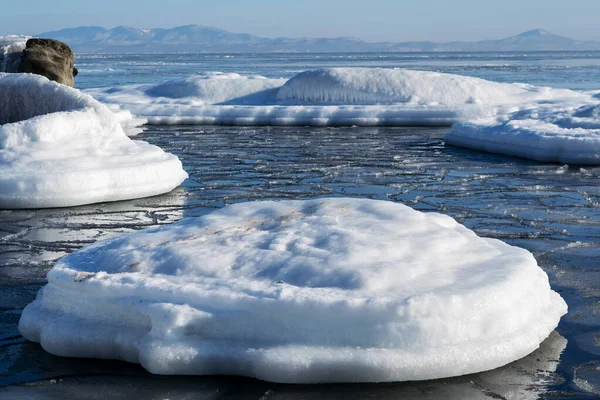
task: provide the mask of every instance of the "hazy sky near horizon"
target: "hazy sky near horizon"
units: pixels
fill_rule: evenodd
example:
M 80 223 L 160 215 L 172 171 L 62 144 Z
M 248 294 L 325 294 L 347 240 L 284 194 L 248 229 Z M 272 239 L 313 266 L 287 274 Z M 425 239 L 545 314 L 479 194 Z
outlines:
M 353 36 L 368 41 L 397 41 L 428 40 L 439 41 L 496 39 L 513 35 L 535 28 L 542 28 L 555 33 L 581 40 L 600 40 L 600 25 L 597 20 L 600 13 L 600 0 L 579 0 L 573 3 L 562 0 L 503 0 L 499 2 L 476 0 L 367 0 L 167 0 L 107 0 L 97 1 L 67 0 L 29 0 L 5 2 L 0 13 L 0 35 L 11 34 L 33 35 L 51 30 L 84 25 L 96 25 L 108 28 L 123 25 L 145 28 L 164 28 L 192 24 L 212 26 L 234 32 L 249 33 L 266 37 L 324 37 Z

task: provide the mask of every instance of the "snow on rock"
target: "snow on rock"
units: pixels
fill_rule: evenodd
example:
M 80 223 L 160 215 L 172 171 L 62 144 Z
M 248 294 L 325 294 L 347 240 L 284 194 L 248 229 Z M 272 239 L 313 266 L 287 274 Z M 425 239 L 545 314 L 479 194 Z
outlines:
M 556 105 L 544 105 L 529 111 L 514 113 L 503 117 L 478 120 L 456 124 L 445 138 L 447 144 L 495 153 L 526 158 L 538 161 L 572 164 L 600 164 L 600 104 L 584 105 L 579 108 L 561 104 Z
M 433 379 L 493 369 L 530 354 L 554 329 L 568 308 L 560 296 L 550 289 L 548 278 L 529 252 L 494 239 L 481 238 L 446 215 L 419 212 L 397 203 L 362 199 L 334 198 L 303 201 L 259 202 L 237 204 L 169 226 L 140 231 L 89 245 L 59 260 L 48 274 L 48 283 L 23 313 L 18 327 L 24 336 L 55 355 L 123 360 L 138 363 L 156 374 L 235 374 L 276 382 L 305 383 L 332 382 L 374 382 Z
M 159 148 L 144 142 L 130 140 L 125 134 L 117 118 L 111 111 L 88 95 L 40 76 L 28 74 L 0 74 L 0 208 L 29 208 L 62 207 L 151 196 L 167 192 L 178 186 L 187 176 L 176 156 L 164 152 Z
M 29 37 L 16 35 L 9 35 L 7 36 L 0 36 L 0 73 L 5 72 L 13 73 L 18 72 L 22 54 L 26 46 L 26 42 Z
M 357 125 L 361 126 L 404 125 L 449 126 L 456 122 L 495 115 L 533 107 L 536 103 L 591 98 L 591 94 L 585 94 L 563 89 L 553 89 L 521 84 L 505 84 L 486 81 L 481 79 L 433 72 L 374 68 L 334 68 L 303 72 L 287 81 L 283 79 L 269 79 L 257 76 L 244 77 L 237 74 L 206 73 L 155 85 L 131 85 L 112 88 L 89 89 L 89 93 L 106 104 L 117 104 L 154 124 L 182 124 L 281 125 Z

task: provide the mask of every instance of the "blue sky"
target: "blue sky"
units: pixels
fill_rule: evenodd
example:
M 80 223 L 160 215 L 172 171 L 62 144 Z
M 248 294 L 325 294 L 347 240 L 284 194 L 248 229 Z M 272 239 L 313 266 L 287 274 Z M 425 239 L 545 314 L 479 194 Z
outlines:
M 0 35 L 13 33 L 32 35 L 46 31 L 83 25 L 97 25 L 110 28 L 120 25 L 167 28 L 180 25 L 195 24 L 212 26 L 236 32 L 252 33 L 260 36 L 319 37 L 352 36 L 369 41 L 392 41 L 429 40 L 442 41 L 495 39 L 513 35 L 529 29 L 542 28 L 552 32 L 582 40 L 600 40 L 600 0 L 579 0 L 572 2 L 565 0 L 415 0 L 411 1 L 393 0 L 198 0 L 54 0 L 29 0 L 25 1 L 5 1 L 0 12 Z

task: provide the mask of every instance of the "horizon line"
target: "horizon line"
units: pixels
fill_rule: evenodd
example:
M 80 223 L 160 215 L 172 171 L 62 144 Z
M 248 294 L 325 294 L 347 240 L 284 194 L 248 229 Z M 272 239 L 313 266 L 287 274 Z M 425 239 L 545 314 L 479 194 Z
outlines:
M 481 39 L 469 41 L 465 40 L 440 41 L 430 40 L 401 40 L 395 41 L 391 40 L 383 41 L 368 41 L 356 36 L 266 36 L 262 36 L 247 32 L 240 32 L 232 31 L 214 26 L 198 24 L 186 24 L 184 25 L 178 25 L 167 28 L 142 28 L 130 25 L 119 25 L 109 28 L 99 25 L 84 25 L 68 27 L 42 32 L 31 37 L 35 37 L 45 33 L 53 33 L 68 30 L 82 28 L 100 28 L 108 31 L 120 28 L 130 28 L 142 31 L 147 30 L 169 30 L 188 27 L 197 27 L 214 29 L 233 34 L 246 34 L 260 38 L 277 39 L 352 39 L 359 40 L 367 44 L 390 43 L 437 43 L 441 44 L 456 43 L 474 43 L 488 41 L 508 39 L 533 32 L 543 32 L 555 36 L 561 37 L 580 42 L 600 42 L 600 40 L 585 40 L 577 39 L 567 36 L 556 34 L 546 29 L 538 28 L 529 29 L 512 35 L 494 39 Z

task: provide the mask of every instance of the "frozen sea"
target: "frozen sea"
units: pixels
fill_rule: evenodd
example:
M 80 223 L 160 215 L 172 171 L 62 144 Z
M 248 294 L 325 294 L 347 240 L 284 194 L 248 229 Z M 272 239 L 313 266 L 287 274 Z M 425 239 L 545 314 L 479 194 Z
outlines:
M 132 398 L 173 399 L 272 399 L 329 398 L 502 399 L 594 399 L 600 395 L 600 167 L 584 167 L 541 163 L 444 146 L 443 138 L 448 128 L 352 128 L 152 126 L 138 137 L 179 156 L 190 177 L 183 186 L 168 194 L 146 199 L 53 210 L 0 211 L 0 399 L 128 399 Z M 45 275 L 56 259 L 98 239 L 203 214 L 226 204 L 263 199 L 303 199 L 328 196 L 352 196 L 397 201 L 422 211 L 437 211 L 451 216 L 479 234 L 529 249 L 549 276 L 552 285 L 568 303 L 569 311 L 552 336 L 531 356 L 494 371 L 450 379 L 414 383 L 349 385 L 283 385 L 230 377 L 160 377 L 147 374 L 141 367 L 119 362 L 68 359 L 52 356 L 20 336 L 16 326 L 21 312 L 45 282 Z M 82 89 L 140 83 L 156 83 L 200 72 L 219 71 L 287 78 L 305 70 L 323 67 L 401 67 L 474 76 L 500 82 L 517 82 L 582 90 L 600 90 L 600 52 L 554 53 L 275 54 L 80 55 L 75 62 L 80 71 L 76 84 Z

